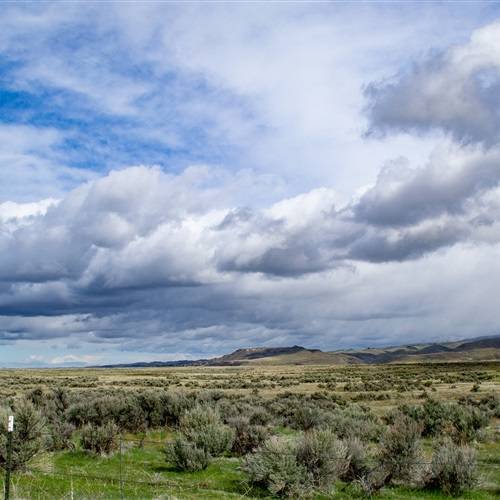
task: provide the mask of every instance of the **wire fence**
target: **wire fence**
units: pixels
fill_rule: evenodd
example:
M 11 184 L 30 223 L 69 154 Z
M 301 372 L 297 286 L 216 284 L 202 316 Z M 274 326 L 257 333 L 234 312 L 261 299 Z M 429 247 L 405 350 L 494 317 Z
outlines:
M 158 448 L 164 448 L 169 441 L 165 439 L 161 440 L 130 438 L 119 435 L 119 443 L 115 455 L 97 460 L 90 454 L 88 461 L 80 465 L 66 463 L 40 462 L 16 472 L 12 471 L 10 464 L 6 464 L 6 472 L 3 482 L 5 499 L 32 498 L 57 498 L 73 500 L 83 498 L 145 498 L 163 495 L 189 497 L 190 492 L 199 494 L 204 491 L 211 497 L 230 495 L 234 498 L 246 498 L 252 493 L 252 486 L 244 480 L 239 472 L 241 461 L 234 459 L 236 465 L 232 471 L 234 477 L 229 481 L 224 481 L 226 487 L 222 490 L 218 480 L 207 476 L 195 477 L 191 474 L 176 473 L 167 463 L 164 457 L 158 453 Z M 476 461 L 482 483 L 494 484 L 500 470 L 500 463 L 482 459 Z M 374 460 L 365 471 L 364 477 L 369 478 L 380 472 L 383 466 Z M 407 461 L 408 465 L 427 467 L 433 465 L 430 460 Z M 142 450 L 151 459 L 142 459 L 133 452 Z M 346 461 L 345 456 L 333 460 Z M 280 454 L 295 456 L 292 452 Z M 495 485 L 498 492 L 499 485 Z M 165 475 L 175 476 L 170 478 Z

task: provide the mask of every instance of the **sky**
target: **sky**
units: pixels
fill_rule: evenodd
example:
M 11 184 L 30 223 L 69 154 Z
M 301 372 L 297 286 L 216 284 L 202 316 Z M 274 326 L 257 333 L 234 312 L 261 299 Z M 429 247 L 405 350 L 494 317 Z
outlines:
M 499 333 L 500 257 L 500 3 L 479 2 L 32 2 L 3 2 L 0 17 L 0 366 L 71 366 L 212 357 L 243 347 L 300 345 L 329 350 L 460 339 Z

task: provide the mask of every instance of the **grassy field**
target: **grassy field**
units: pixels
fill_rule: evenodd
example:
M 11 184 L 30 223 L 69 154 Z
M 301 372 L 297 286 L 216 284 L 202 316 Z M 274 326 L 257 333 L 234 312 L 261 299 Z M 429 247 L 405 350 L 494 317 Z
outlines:
M 345 405 L 364 405 L 380 419 L 402 404 L 420 404 L 430 398 L 443 402 L 453 402 L 465 397 L 478 400 L 483 396 L 500 394 L 500 362 L 420 365 L 286 366 L 208 368 L 103 369 L 5 370 L 0 371 L 0 394 L 4 402 L 37 390 L 43 393 L 60 386 L 77 399 L 82 395 L 116 395 L 164 392 L 208 394 L 212 399 L 236 398 L 234 404 L 244 398 L 266 402 L 281 401 L 290 396 L 303 398 L 308 402 L 323 399 Z M 39 453 L 24 470 L 13 473 L 11 490 L 12 498 L 141 498 L 268 498 L 270 493 L 249 484 L 241 468 L 242 458 L 227 453 L 213 460 L 205 470 L 193 472 L 179 472 L 165 460 L 165 442 L 174 439 L 175 427 L 168 426 L 140 432 L 124 432 L 117 452 L 107 456 L 97 456 L 80 449 L 78 429 L 73 436 L 74 449 Z M 474 490 L 463 494 L 460 498 L 481 499 L 498 498 L 500 494 L 500 442 L 499 419 L 493 418 L 474 445 L 478 451 L 479 481 Z M 380 498 L 446 498 L 441 492 L 417 489 L 410 486 L 392 485 L 381 490 Z M 359 494 L 353 486 L 337 480 L 334 490 L 326 494 L 312 494 L 314 498 L 352 498 Z M 269 425 L 269 433 L 294 438 L 303 434 L 300 429 L 272 421 Z M 431 439 L 424 439 L 425 457 L 431 457 Z

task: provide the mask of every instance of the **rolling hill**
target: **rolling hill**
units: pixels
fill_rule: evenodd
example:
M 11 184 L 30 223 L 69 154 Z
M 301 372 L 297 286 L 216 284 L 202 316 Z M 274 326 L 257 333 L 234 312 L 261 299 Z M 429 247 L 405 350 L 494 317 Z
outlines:
M 322 351 L 318 349 L 308 349 L 302 346 L 282 347 L 263 347 L 239 349 L 231 353 L 216 358 L 193 360 L 142 362 L 127 364 L 107 365 L 103 368 L 134 367 L 215 366 L 268 365 L 310 365 L 314 364 L 325 365 L 366 364 L 444 362 L 491 361 L 500 360 L 500 336 L 492 336 L 453 342 L 418 344 L 380 348 L 370 348 L 358 350 Z

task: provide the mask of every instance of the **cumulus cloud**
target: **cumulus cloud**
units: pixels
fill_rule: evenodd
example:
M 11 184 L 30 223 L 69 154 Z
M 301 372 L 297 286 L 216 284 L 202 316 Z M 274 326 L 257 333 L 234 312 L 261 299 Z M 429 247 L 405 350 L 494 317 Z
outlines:
M 321 188 L 262 207 L 236 207 L 229 192 L 239 188 L 238 174 L 222 188 L 211 185 L 207 168 L 194 168 L 176 176 L 154 167 L 133 167 L 119 171 L 75 189 L 57 203 L 50 204 L 42 210 L 26 210 L 23 225 L 0 234 L 0 339 L 4 342 L 15 340 L 45 339 L 84 335 L 86 343 L 98 345 L 123 345 L 130 349 L 153 345 L 162 352 L 174 346 L 181 334 L 183 344 L 195 350 L 241 344 L 248 337 L 250 343 L 280 339 L 285 343 L 293 331 L 294 343 L 323 335 L 331 321 L 344 325 L 370 318 L 375 321 L 423 314 L 422 310 L 408 306 L 371 305 L 368 311 L 356 311 L 347 298 L 361 268 L 381 263 L 406 263 L 439 250 L 448 251 L 458 244 L 498 244 L 500 233 L 496 214 L 500 212 L 500 189 L 472 189 L 461 208 L 428 210 L 415 217 L 415 203 L 404 203 L 421 184 L 414 179 L 426 176 L 419 171 L 406 173 L 395 181 L 396 189 L 381 189 L 380 182 L 356 201 L 344 203 L 332 189 Z M 442 190 L 455 185 L 456 172 L 451 172 Z M 383 214 L 396 211 L 401 220 L 385 220 Z M 284 305 L 289 301 L 302 304 L 296 313 Z M 339 304 L 326 307 L 324 293 Z M 290 295 L 292 283 L 297 296 Z
M 368 111 L 371 120 L 370 133 L 384 133 L 390 131 L 401 131 L 405 132 L 418 131 L 425 132 L 435 129 L 449 133 L 454 139 L 463 144 L 478 143 L 488 147 L 498 144 L 500 140 L 500 61 L 500 22 L 497 21 L 473 32 L 468 43 L 454 46 L 446 50 L 432 53 L 427 59 L 415 63 L 391 80 L 372 84 L 367 87 L 366 94 L 369 99 Z
M 0 278 L 15 283 L 48 283 L 67 279 L 73 288 L 96 291 L 145 288 L 157 286 L 193 286 L 225 282 L 232 272 L 249 273 L 255 272 L 273 276 L 298 276 L 334 268 L 353 260 L 380 262 L 413 258 L 473 237 L 475 228 L 488 225 L 487 215 L 493 203 L 481 197 L 485 192 L 491 197 L 497 184 L 496 157 L 475 159 L 474 155 L 451 164 L 450 168 L 430 166 L 417 170 L 389 167 L 383 170 L 376 185 L 352 204 L 342 204 L 333 190 L 322 188 L 273 204 L 266 208 L 240 208 L 231 206 L 229 198 L 224 199 L 220 189 L 204 186 L 207 169 L 191 169 L 180 175 L 165 174 L 158 168 L 136 167 L 122 170 L 76 189 L 58 203 L 0 239 L 3 258 L 0 267 Z
M 396 160 L 386 165 L 379 174 L 376 184 L 365 192 L 355 207 L 356 218 L 378 226 L 402 226 L 414 224 L 423 220 L 447 214 L 457 215 L 467 210 L 466 206 L 472 200 L 497 187 L 500 182 L 500 150 L 496 148 L 485 153 L 475 148 L 471 149 L 449 147 L 436 151 L 424 167 L 413 169 L 408 166 L 404 159 Z

